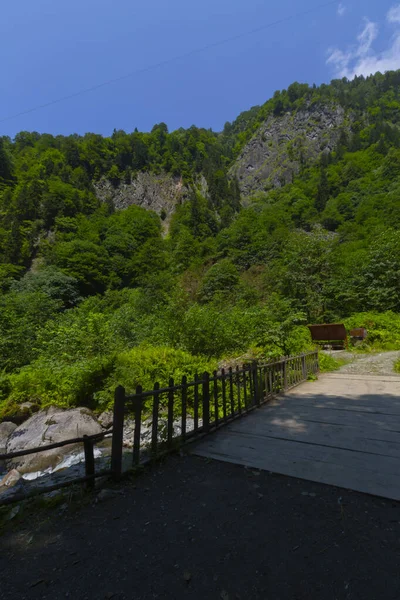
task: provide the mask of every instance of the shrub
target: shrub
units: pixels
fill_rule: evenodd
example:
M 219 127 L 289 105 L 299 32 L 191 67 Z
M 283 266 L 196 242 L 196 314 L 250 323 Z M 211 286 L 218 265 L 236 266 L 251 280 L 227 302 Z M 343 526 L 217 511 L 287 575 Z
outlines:
M 337 358 L 329 354 L 323 352 L 319 352 L 319 367 L 321 372 L 329 372 L 337 370 L 344 365 L 347 361 L 342 358 Z
M 218 293 L 229 294 L 239 285 L 239 274 L 236 268 L 229 259 L 225 259 L 213 265 L 207 272 L 204 277 L 200 292 L 200 297 L 203 302 L 211 301 Z
M 11 290 L 15 292 L 30 293 L 40 292 L 47 295 L 50 299 L 61 301 L 63 306 L 67 308 L 71 307 L 77 304 L 80 298 L 77 289 L 78 283 L 76 279 L 67 275 L 53 266 L 49 266 L 36 271 L 28 271 L 23 278 L 15 282 L 11 286 Z
M 110 407 L 113 403 L 114 391 L 118 385 L 122 385 L 128 393 L 133 393 L 139 384 L 145 390 L 152 390 L 156 381 L 162 386 L 168 385 L 170 376 L 176 383 L 180 383 L 182 376 L 194 377 L 196 373 L 201 374 L 206 371 L 211 372 L 217 368 L 217 363 L 213 360 L 208 360 L 203 357 L 192 355 L 184 351 L 166 347 L 141 346 L 119 354 L 116 358 L 114 370 L 107 380 L 103 390 L 95 394 L 95 398 L 100 408 Z
M 20 372 L 9 376 L 9 383 L 11 390 L 7 398 L 7 403 L 16 404 L 25 401 L 32 401 L 43 407 L 50 405 L 57 405 L 64 408 L 76 406 L 86 406 L 94 408 L 95 404 L 93 399 L 95 391 L 101 388 L 113 367 L 113 358 L 80 359 L 69 365 L 56 360 L 52 361 L 38 361 L 21 369 Z
M 345 326 L 348 332 L 353 328 L 366 327 L 368 335 L 365 341 L 357 347 L 361 350 L 365 351 L 382 350 L 396 350 L 400 349 L 400 315 L 391 311 L 382 313 L 368 312 L 358 313 L 353 315 L 344 321 Z

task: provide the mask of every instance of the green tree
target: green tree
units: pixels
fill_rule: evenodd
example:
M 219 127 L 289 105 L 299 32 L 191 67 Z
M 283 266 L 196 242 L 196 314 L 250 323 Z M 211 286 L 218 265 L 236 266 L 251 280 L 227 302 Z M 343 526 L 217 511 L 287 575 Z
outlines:
M 0 137 L 0 182 L 10 182 L 13 178 L 13 165 L 11 153 L 9 148 L 10 144 L 6 142 L 8 138 Z
M 23 278 L 15 282 L 11 286 L 11 291 L 22 293 L 34 293 L 38 292 L 46 295 L 53 300 L 60 301 L 65 308 L 69 308 L 76 305 L 79 301 L 78 286 L 78 282 L 75 278 L 71 277 L 51 266 L 35 271 L 30 271 L 25 274 Z
M 236 268 L 229 259 L 224 259 L 211 267 L 205 274 L 200 291 L 200 297 L 203 302 L 211 301 L 218 294 L 223 294 L 225 298 L 231 294 L 239 284 L 239 274 Z
M 104 292 L 107 287 L 109 282 L 110 260 L 109 256 L 105 249 L 101 246 L 89 241 L 75 239 L 71 241 L 57 243 L 52 250 L 49 256 L 49 262 L 57 267 L 67 275 L 77 280 L 78 284 L 79 293 L 85 295 Z

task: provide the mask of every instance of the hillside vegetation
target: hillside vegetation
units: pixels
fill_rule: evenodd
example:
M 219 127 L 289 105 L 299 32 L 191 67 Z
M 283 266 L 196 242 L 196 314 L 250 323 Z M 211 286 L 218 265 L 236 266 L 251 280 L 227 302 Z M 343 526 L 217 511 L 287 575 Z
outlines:
M 400 348 L 400 71 L 350 81 L 340 80 L 318 87 L 295 83 L 259 107 L 252 107 L 218 133 L 194 127 L 170 132 L 162 122 L 148 133 L 115 131 L 109 138 L 94 134 L 63 136 L 22 132 L 13 139 L 0 137 L 0 403 L 2 415 L 16 412 L 21 401 L 68 406 L 79 404 L 102 408 L 112 402 L 112 390 L 117 381 L 131 389 L 138 383 L 149 386 L 155 381 L 216 368 L 218 360 L 232 356 L 271 357 L 298 352 L 312 347 L 305 323 L 345 320 L 349 327 L 367 325 L 370 332 L 369 347 Z M 160 197 L 168 197 L 168 206 L 147 204 L 159 214 L 141 207 L 142 200 L 128 194 L 130 186 L 146 197 L 144 181 L 160 187 Z M 164 180 L 186 192 L 175 195 L 162 188 Z M 123 211 L 116 201 L 116 197 L 124 197 Z

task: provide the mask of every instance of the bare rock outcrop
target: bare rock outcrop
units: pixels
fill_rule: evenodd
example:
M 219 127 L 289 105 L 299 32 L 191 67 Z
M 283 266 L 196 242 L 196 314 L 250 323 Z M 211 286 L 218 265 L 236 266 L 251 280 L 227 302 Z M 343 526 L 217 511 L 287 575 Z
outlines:
M 344 109 L 337 105 L 315 104 L 294 112 L 287 113 L 282 116 L 270 116 L 260 127 L 253 137 L 246 145 L 230 170 L 232 176 L 236 176 L 243 196 L 249 196 L 255 193 L 278 187 L 292 181 L 293 176 L 299 173 L 302 167 L 314 162 L 322 152 L 329 152 L 335 148 L 341 133 L 345 126 L 346 117 Z
M 94 185 L 97 197 L 102 201 L 111 201 L 116 210 L 121 210 L 133 205 L 137 205 L 155 212 L 164 219 L 168 219 L 174 211 L 176 205 L 186 200 L 189 190 L 182 182 L 182 178 L 176 178 L 166 173 L 156 174 L 145 172 L 140 172 L 136 176 L 130 183 L 121 183 L 116 187 L 108 179 L 102 179 Z

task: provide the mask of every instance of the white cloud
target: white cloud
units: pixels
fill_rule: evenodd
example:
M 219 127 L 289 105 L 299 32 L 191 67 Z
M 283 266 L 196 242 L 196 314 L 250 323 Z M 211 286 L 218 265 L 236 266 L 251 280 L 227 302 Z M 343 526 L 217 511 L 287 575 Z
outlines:
M 357 38 L 358 42 L 359 42 L 357 50 L 357 56 L 365 56 L 370 50 L 373 42 L 376 38 L 378 34 L 378 28 L 376 24 L 372 22 L 365 18 L 365 26 L 363 30 Z
M 400 5 L 396 5 L 398 6 L 393 6 L 389 11 L 387 15 L 387 20 L 391 23 L 400 23 Z
M 383 72 L 390 70 L 395 70 L 400 68 L 400 4 L 396 4 L 390 9 L 386 16 L 386 21 L 394 26 L 394 33 L 390 39 L 387 48 L 382 51 L 378 52 L 373 49 L 373 43 L 377 37 L 379 32 L 378 25 L 366 18 L 364 20 L 364 25 L 363 29 L 357 38 L 357 43 L 348 49 L 344 51 L 337 48 L 330 48 L 327 63 L 333 66 L 335 71 L 335 75 L 339 77 L 346 77 L 351 80 L 357 75 L 362 75 L 367 76 L 378 71 Z
M 337 12 L 338 16 L 341 17 L 345 14 L 347 9 L 345 5 L 342 3 L 340 3 L 338 7 Z

